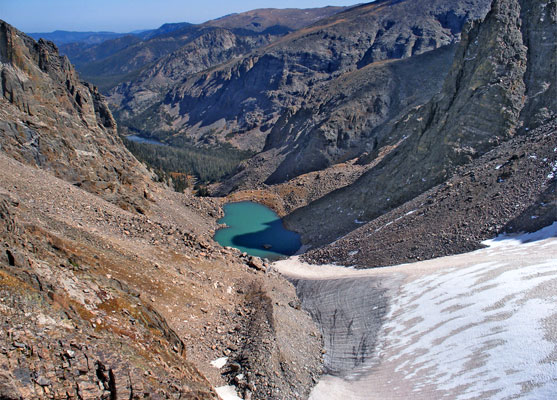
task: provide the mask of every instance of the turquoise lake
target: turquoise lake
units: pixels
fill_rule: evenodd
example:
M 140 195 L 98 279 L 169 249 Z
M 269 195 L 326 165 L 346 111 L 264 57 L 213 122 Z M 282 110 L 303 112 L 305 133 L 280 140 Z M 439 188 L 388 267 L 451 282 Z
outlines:
M 219 244 L 236 248 L 251 255 L 263 258 L 276 259 L 281 257 L 293 255 L 301 246 L 300 236 L 295 232 L 290 231 L 284 228 L 282 221 L 274 211 L 260 204 L 244 201 L 245 202 L 229 203 L 224 205 L 225 216 L 217 222 L 227 225 L 227 228 L 219 229 L 215 234 L 214 238 Z

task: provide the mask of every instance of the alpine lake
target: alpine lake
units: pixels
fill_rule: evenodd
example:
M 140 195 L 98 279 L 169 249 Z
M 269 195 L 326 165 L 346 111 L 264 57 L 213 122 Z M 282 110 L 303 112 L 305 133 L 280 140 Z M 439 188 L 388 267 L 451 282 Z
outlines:
M 300 235 L 285 228 L 280 218 L 274 211 L 263 205 L 248 201 L 243 201 L 223 205 L 225 216 L 218 221 L 221 224 L 225 224 L 226 228 L 218 229 L 213 238 L 222 246 L 233 247 L 254 256 L 274 260 L 293 255 L 301 246 Z

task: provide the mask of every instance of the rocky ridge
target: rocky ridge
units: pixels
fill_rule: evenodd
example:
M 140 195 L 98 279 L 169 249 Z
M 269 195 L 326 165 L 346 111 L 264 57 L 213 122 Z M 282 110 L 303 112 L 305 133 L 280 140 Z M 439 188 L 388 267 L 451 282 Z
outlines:
M 0 89 L 0 145 L 3 152 L 27 164 L 49 170 L 57 176 L 83 188 L 125 208 L 146 212 L 149 203 L 143 194 L 148 192 L 150 176 L 146 170 L 123 146 L 116 132 L 116 124 L 102 96 L 94 86 L 80 81 L 75 70 L 66 57 L 59 56 L 56 46 L 51 42 L 42 41 L 37 42 L 0 20 L 0 53 L 2 63 L 0 67 L 1 82 Z
M 235 52 L 229 52 L 230 57 L 239 55 L 292 31 L 308 25 L 319 19 L 341 11 L 344 7 L 324 7 L 300 10 L 286 9 L 260 9 L 238 14 L 233 14 L 201 24 L 180 23 L 166 24 L 157 29 L 137 34 L 131 34 L 91 46 L 80 43 L 72 43 L 61 46 L 62 53 L 68 55 L 84 78 L 99 85 L 106 91 L 122 83 L 139 79 L 138 85 L 143 84 L 144 77 L 137 78 L 142 69 L 159 68 L 153 64 L 177 51 L 173 58 L 182 59 L 189 63 L 195 62 L 195 57 L 191 57 L 179 50 L 195 40 L 212 32 L 224 30 L 236 36 L 241 45 Z M 215 51 L 217 55 L 222 51 L 215 42 Z M 198 50 L 211 52 L 211 46 Z M 126 92 L 123 87 L 119 92 Z M 197 45 L 203 46 L 203 42 Z M 206 69 L 212 65 L 206 65 Z
M 545 62 L 532 54 L 541 54 L 536 45 L 531 50 L 524 46 L 523 38 L 530 36 L 532 31 L 553 39 L 544 43 L 555 50 L 556 42 L 552 24 L 556 21 L 555 2 L 550 2 L 543 6 L 527 1 L 494 1 L 491 11 L 483 22 L 473 24 L 467 29 L 441 93 L 429 103 L 410 114 L 394 127 L 394 132 L 408 135 L 407 139 L 394 151 L 350 186 L 332 193 L 286 217 L 290 226 L 303 232 L 308 242 L 317 244 L 335 240 L 363 222 L 371 221 L 452 177 L 458 165 L 465 165 L 463 172 L 475 165 L 469 163 L 512 137 L 524 136 L 528 139 L 516 139 L 507 150 L 499 155 L 501 164 L 506 166 L 509 159 L 526 155 L 537 157 L 537 153 L 546 154 L 537 174 L 526 177 L 531 169 L 524 166 L 524 175 L 517 170 L 504 177 L 483 174 L 477 185 L 469 188 L 472 203 L 487 209 L 494 207 L 487 200 L 474 197 L 473 192 L 483 192 L 479 187 L 496 178 L 514 180 L 516 185 L 528 187 L 532 190 L 527 197 L 523 193 L 508 189 L 508 197 L 528 198 L 530 203 L 521 201 L 516 209 L 494 219 L 492 235 L 501 232 L 508 222 L 516 218 L 536 201 L 535 197 L 540 196 L 553 185 L 550 177 L 554 154 L 529 142 L 542 141 L 551 151 L 555 140 L 553 119 L 557 109 L 555 98 L 555 82 L 544 85 L 544 91 L 533 97 L 528 96 L 532 82 L 528 77 L 534 75 L 542 77 L 555 72 L 555 51 L 547 53 L 544 45 Z M 317 214 L 335 215 L 335 228 L 325 232 L 314 219 L 306 217 Z M 470 222 L 474 240 L 487 237 L 481 218 Z M 540 119 L 530 114 L 531 101 L 538 104 L 538 95 L 546 100 L 540 110 L 544 117 Z M 449 207 L 463 210 L 468 208 L 468 199 L 458 196 L 460 204 Z M 457 244 L 446 245 L 442 253 L 463 251 Z M 458 235 L 459 227 L 449 222 L 451 235 Z M 406 259 L 412 250 L 408 249 L 402 259 Z M 376 265 L 377 261 L 370 257 L 370 263 Z M 541 131 L 534 130 L 535 126 L 541 126 Z M 420 224 L 420 229 L 429 229 Z M 484 157 L 480 163 L 487 163 Z
M 36 32 L 28 33 L 28 35 L 37 41 L 42 38 L 48 41 L 52 41 L 59 46 L 61 45 L 73 43 L 80 43 L 90 45 L 98 44 L 104 41 L 120 37 L 125 35 L 124 33 L 108 32 L 81 32 L 71 31 L 57 30 L 52 32 Z

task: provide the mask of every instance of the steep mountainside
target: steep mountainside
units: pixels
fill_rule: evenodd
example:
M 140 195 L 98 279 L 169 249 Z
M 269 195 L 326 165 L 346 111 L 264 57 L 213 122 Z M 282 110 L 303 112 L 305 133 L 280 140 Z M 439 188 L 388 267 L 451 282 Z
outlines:
M 42 40 L 37 42 L 0 20 L 0 55 L 2 63 L 0 67 L 0 144 L 2 151 L 22 162 L 52 171 L 55 175 L 123 207 L 144 212 L 148 206 L 148 202 L 144 197 L 148 186 L 149 176 L 146 170 L 123 146 L 117 135 L 115 122 L 103 98 L 95 87 L 80 81 L 73 67 L 66 57 L 60 57 L 54 44 Z
M 171 88 L 191 75 L 244 54 L 255 48 L 268 44 L 274 37 L 270 35 L 250 35 L 236 34 L 229 30 L 220 28 L 208 28 L 198 33 L 200 34 L 188 43 L 141 71 L 133 80 L 124 82 L 111 91 L 110 102 L 114 104 L 124 104 L 138 111 L 144 111 L 154 103 L 162 100 Z M 119 112 L 123 119 L 127 115 L 126 111 Z
M 462 250 L 457 243 L 458 232 L 463 231 L 476 240 L 499 231 L 509 222 L 535 204 L 537 198 L 554 197 L 555 137 L 555 125 L 551 120 L 557 113 L 555 78 L 556 74 L 557 40 L 554 27 L 557 20 L 556 1 L 540 4 L 535 1 L 499 0 L 494 2 L 491 11 L 483 22 L 471 24 L 466 30 L 441 93 L 430 102 L 404 117 L 393 129 L 391 135 L 408 137 L 393 151 L 351 185 L 328 195 L 287 217 L 288 224 L 303 232 L 306 241 L 314 245 L 333 241 L 364 222 L 369 221 L 399 206 L 449 178 L 459 165 L 469 165 L 472 180 L 480 182 L 457 191 L 459 203 L 447 205 L 446 214 L 461 213 L 466 220 L 466 210 L 471 206 L 489 210 L 484 216 L 465 221 L 460 220 L 448 221 L 440 240 L 447 240 L 446 250 L 432 249 L 443 254 Z M 518 135 L 525 135 L 526 139 L 493 156 L 501 165 L 492 167 L 496 169 L 506 166 L 502 171 L 486 171 L 484 167 L 488 160 L 470 162 L 505 141 Z M 528 195 L 508 189 L 494 194 L 491 180 L 501 183 L 508 180 L 517 186 L 530 188 Z M 435 221 L 423 216 L 419 229 L 430 230 Z M 522 158 L 538 158 L 538 154 L 542 161 L 537 171 Z M 314 215 L 329 215 L 327 231 Z M 516 197 L 516 204 L 509 208 L 504 204 L 507 193 L 510 198 Z M 531 41 L 532 37 L 546 37 L 541 43 Z M 413 250 L 409 247 L 401 258 L 406 259 Z M 460 184 L 466 171 L 453 184 Z M 495 206 L 483 196 L 494 199 Z M 367 234 L 357 240 L 366 241 Z M 555 210 L 549 206 L 545 212 Z
M 302 256 L 306 260 L 318 264 L 331 262 L 363 268 L 400 264 L 472 251 L 482 247 L 480 242 L 493 237 L 502 232 L 533 232 L 551 224 L 557 217 L 557 182 L 555 178 L 557 167 L 557 121 L 555 119 L 529 132 L 528 136 L 519 136 L 504 143 L 471 163 L 459 168 L 451 178 L 387 213 L 375 219 L 329 245 L 310 251 Z
M 229 56 L 234 56 L 245 53 L 260 45 L 267 44 L 272 40 L 296 29 L 306 26 L 318 19 L 341 11 L 343 7 L 327 7 L 315 9 L 295 10 L 262 9 L 239 14 L 234 14 L 212 21 L 197 25 L 186 23 L 166 24 L 155 30 L 107 41 L 95 46 L 86 46 L 71 44 L 63 47 L 62 52 L 68 55 L 77 66 L 82 77 L 98 85 L 105 91 L 120 83 L 134 78 L 139 70 L 178 50 L 188 44 L 218 28 L 225 29 L 243 40 L 238 49 Z M 195 54 L 190 57 L 186 56 L 190 63 L 195 58 Z M 204 48 L 206 52 L 212 50 L 210 46 Z M 216 53 L 221 51 L 216 42 Z M 184 52 L 175 57 L 184 58 Z M 205 68 L 213 65 L 209 64 Z
M 448 72 L 454 53 L 454 44 L 424 54 L 404 59 L 373 63 L 325 83 L 309 93 L 304 104 L 298 110 L 294 108 L 280 117 L 266 138 L 263 151 L 243 164 L 235 175 L 218 186 L 216 193 L 225 194 L 238 189 L 247 189 L 288 182 L 302 174 L 314 171 L 321 171 L 331 166 L 356 158 L 356 164 L 364 165 L 370 158 L 395 147 L 401 138 L 388 135 L 394 122 L 409 110 L 424 103 L 441 90 L 442 79 Z
M 244 393 L 252 393 L 253 398 L 295 399 L 306 396 L 320 372 L 320 344 L 319 335 L 309 316 L 297 308 L 294 289 L 282 278 L 251 267 L 253 260 L 215 245 L 209 235 L 217 226 L 209 214 L 217 215 L 216 205 L 189 196 L 179 195 L 157 188 L 153 194 L 153 209 L 149 217 L 129 213 L 43 171 L 34 169 L 0 154 L 0 332 L 0 397 L 9 400 L 56 398 L 162 398 L 217 399 L 213 388 L 231 383 Z M 221 370 L 211 367 L 211 361 L 227 356 L 230 362 Z
M 114 121 L 100 94 L 90 85 L 79 82 L 67 58 L 59 57 L 53 42 L 37 42 L 2 21 L 0 28 L 1 79 L 0 120 L 0 389 L 0 398 L 8 400 L 59 398 L 100 399 L 184 398 L 191 399 L 218 399 L 215 387 L 230 385 L 245 398 L 296 399 L 306 397 L 321 371 L 321 339 L 309 315 L 300 309 L 293 286 L 267 269 L 265 262 L 216 245 L 211 238 L 217 226 L 220 200 L 195 198 L 191 193 L 176 193 L 152 182 L 144 167 L 128 153 L 117 138 Z M 225 356 L 229 360 L 221 370 L 210 362 Z
M 162 138 L 176 134 L 203 141 L 229 141 L 240 147 L 263 148 L 267 134 L 278 121 L 296 113 L 317 91 L 321 86 L 340 76 L 386 60 L 406 58 L 433 50 L 458 40 L 462 26 L 467 19 L 479 18 L 487 12 L 489 0 L 461 1 L 384 0 L 356 7 L 323 19 L 311 26 L 292 33 L 266 47 L 260 48 L 245 56 L 187 78 L 174 87 L 162 100 L 153 104 L 146 110 L 122 102 L 118 107 L 120 121 L 140 132 Z M 309 103 L 310 108 L 317 110 L 321 104 Z

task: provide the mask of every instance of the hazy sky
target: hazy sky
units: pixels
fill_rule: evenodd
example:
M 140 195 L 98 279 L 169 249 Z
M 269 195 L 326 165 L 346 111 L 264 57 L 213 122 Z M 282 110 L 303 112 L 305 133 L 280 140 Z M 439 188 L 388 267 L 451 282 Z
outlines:
M 49 32 L 55 30 L 88 31 L 103 31 L 128 32 L 134 30 L 155 28 L 166 22 L 187 22 L 198 23 L 236 12 L 241 12 L 259 8 L 301 8 L 322 7 L 328 5 L 351 5 L 364 1 L 350 0 L 228 0 L 88 0 L 0 0 L 0 18 L 24 32 Z

